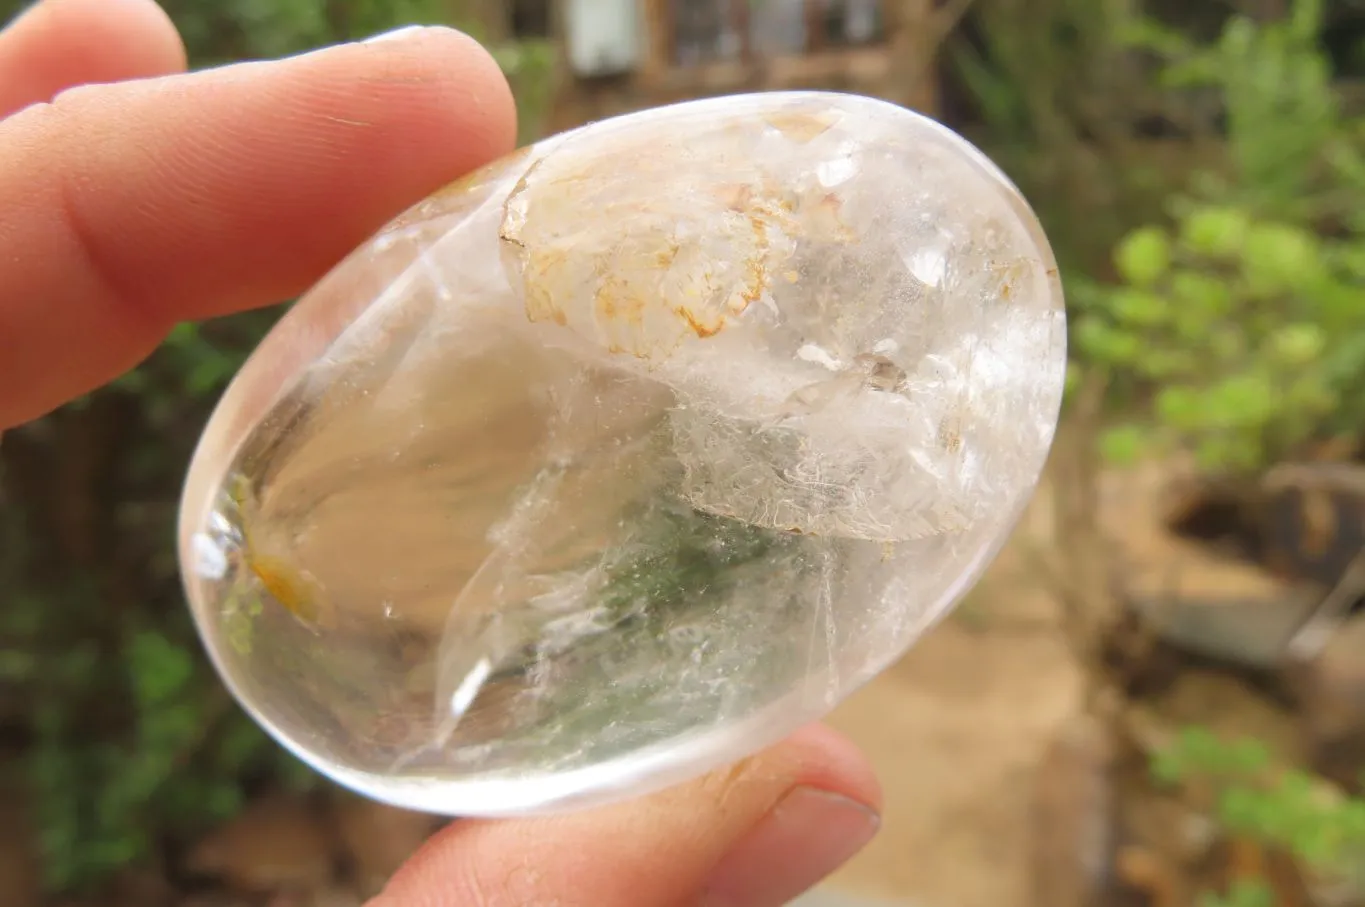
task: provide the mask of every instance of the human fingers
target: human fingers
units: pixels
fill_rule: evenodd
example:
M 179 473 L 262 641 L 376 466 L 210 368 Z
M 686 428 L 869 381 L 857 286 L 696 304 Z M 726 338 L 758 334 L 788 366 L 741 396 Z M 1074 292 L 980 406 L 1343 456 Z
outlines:
M 397 873 L 383 893 L 366 907 L 523 907 L 552 904 L 563 907 L 780 907 L 818 882 L 862 848 L 877 831 L 880 791 L 867 761 L 851 744 L 824 727 L 811 727 L 774 748 L 728 769 L 650 797 L 593 811 L 541 819 L 456 822 L 435 837 Z
M 71 89 L 0 122 L 0 381 L 0 428 L 34 417 L 122 373 L 150 352 L 174 323 L 276 302 L 298 294 L 383 223 L 419 198 L 513 147 L 516 116 L 508 85 L 491 57 L 470 38 L 448 29 L 421 29 L 386 41 L 337 47 L 282 61 L 242 64 L 187 75 Z
M 153 0 L 44 0 L 30 7 L 0 33 L 0 119 L 30 104 L 50 101 L 60 91 L 81 84 L 114 82 L 180 72 L 186 68 L 185 48 L 171 20 Z

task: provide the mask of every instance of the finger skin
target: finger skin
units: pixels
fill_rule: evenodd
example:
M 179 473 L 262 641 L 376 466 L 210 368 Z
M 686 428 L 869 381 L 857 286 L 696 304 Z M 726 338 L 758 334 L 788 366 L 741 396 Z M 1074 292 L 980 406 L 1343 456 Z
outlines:
M 171 20 L 159 6 L 150 0 L 46 0 L 27 10 L 0 34 L 0 118 L 31 104 L 50 101 L 59 91 L 81 84 L 114 82 L 180 72 L 186 68 L 186 50 Z
M 582 813 L 507 822 L 459 821 L 439 833 L 396 874 L 382 895 L 366 907 L 522 907 L 545 904 L 560 907 L 679 907 L 699 903 L 712 872 L 727 854 L 794 786 L 803 785 L 838 794 L 878 811 L 882 795 L 868 762 L 853 745 L 824 727 L 806 728 L 781 745 L 733 767 L 651 797 Z
M 277 302 L 298 294 L 391 217 L 441 186 L 513 147 L 516 115 L 507 83 L 489 55 L 470 38 L 448 29 L 429 29 L 399 40 L 337 47 L 284 61 L 241 64 L 201 73 L 71 90 L 0 122 L 0 319 L 0 428 L 31 419 L 127 370 L 149 353 L 173 324 Z

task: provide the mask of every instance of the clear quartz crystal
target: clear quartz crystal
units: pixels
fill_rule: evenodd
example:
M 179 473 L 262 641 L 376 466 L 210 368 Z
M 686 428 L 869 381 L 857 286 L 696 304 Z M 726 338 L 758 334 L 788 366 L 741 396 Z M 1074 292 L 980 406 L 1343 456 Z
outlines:
M 743 756 L 818 718 L 899 656 L 979 578 L 1031 495 L 1053 437 L 1065 375 L 1065 315 L 1052 252 L 1025 200 L 991 162 L 957 135 L 921 116 L 869 98 L 823 93 L 772 93 L 691 102 L 592 124 L 512 154 L 409 209 L 343 262 L 291 310 L 235 379 L 206 430 L 188 477 L 179 542 L 189 598 L 208 650 L 236 697 L 281 742 L 324 774 L 380 801 L 447 814 L 497 816 L 595 804 L 648 792 Z

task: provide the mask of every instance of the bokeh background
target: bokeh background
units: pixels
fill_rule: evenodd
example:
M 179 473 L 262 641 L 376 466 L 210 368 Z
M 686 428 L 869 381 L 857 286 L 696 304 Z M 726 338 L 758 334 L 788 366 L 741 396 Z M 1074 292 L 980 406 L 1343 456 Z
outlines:
M 1032 200 L 1057 250 L 1070 307 L 1072 369 L 1061 434 L 1034 506 L 989 575 L 948 621 L 831 719 L 870 752 L 888 789 L 884 834 L 826 886 L 829 901 L 948 907 L 1344 907 L 1365 903 L 1365 620 L 1356 618 L 1365 582 L 1365 3 L 1339 0 L 164 0 L 199 66 L 284 55 L 414 22 L 455 24 L 487 42 L 514 84 L 525 140 L 598 117 L 683 98 L 776 88 L 821 87 L 879 95 L 937 117 L 983 146 Z M 217 395 L 279 311 L 179 327 L 147 364 L 111 387 L 6 435 L 0 449 L 0 906 L 356 907 L 433 828 L 432 820 L 362 802 L 334 789 L 285 755 L 237 711 L 206 666 L 181 597 L 172 545 L 176 498 L 190 451 Z M 24 5 L 0 0 L 0 22 Z

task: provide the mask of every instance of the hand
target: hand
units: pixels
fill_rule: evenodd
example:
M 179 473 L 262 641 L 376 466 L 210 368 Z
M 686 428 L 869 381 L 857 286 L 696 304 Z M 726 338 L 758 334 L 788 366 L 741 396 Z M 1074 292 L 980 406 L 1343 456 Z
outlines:
M 185 52 L 171 22 L 151 0 L 45 0 L 0 34 L 0 429 L 34 418 L 138 364 L 175 323 L 265 305 L 297 295 L 385 221 L 426 194 L 513 147 L 516 117 L 508 86 L 488 54 L 469 38 L 443 28 L 406 32 L 386 41 L 336 47 L 292 59 L 185 74 Z M 865 760 L 848 743 L 819 727 L 730 769 L 653 797 L 600 810 L 546 819 L 457 822 L 437 835 L 399 871 L 372 907 L 463 907 L 711 905 L 777 907 L 800 893 L 855 853 L 876 832 L 879 792 Z

